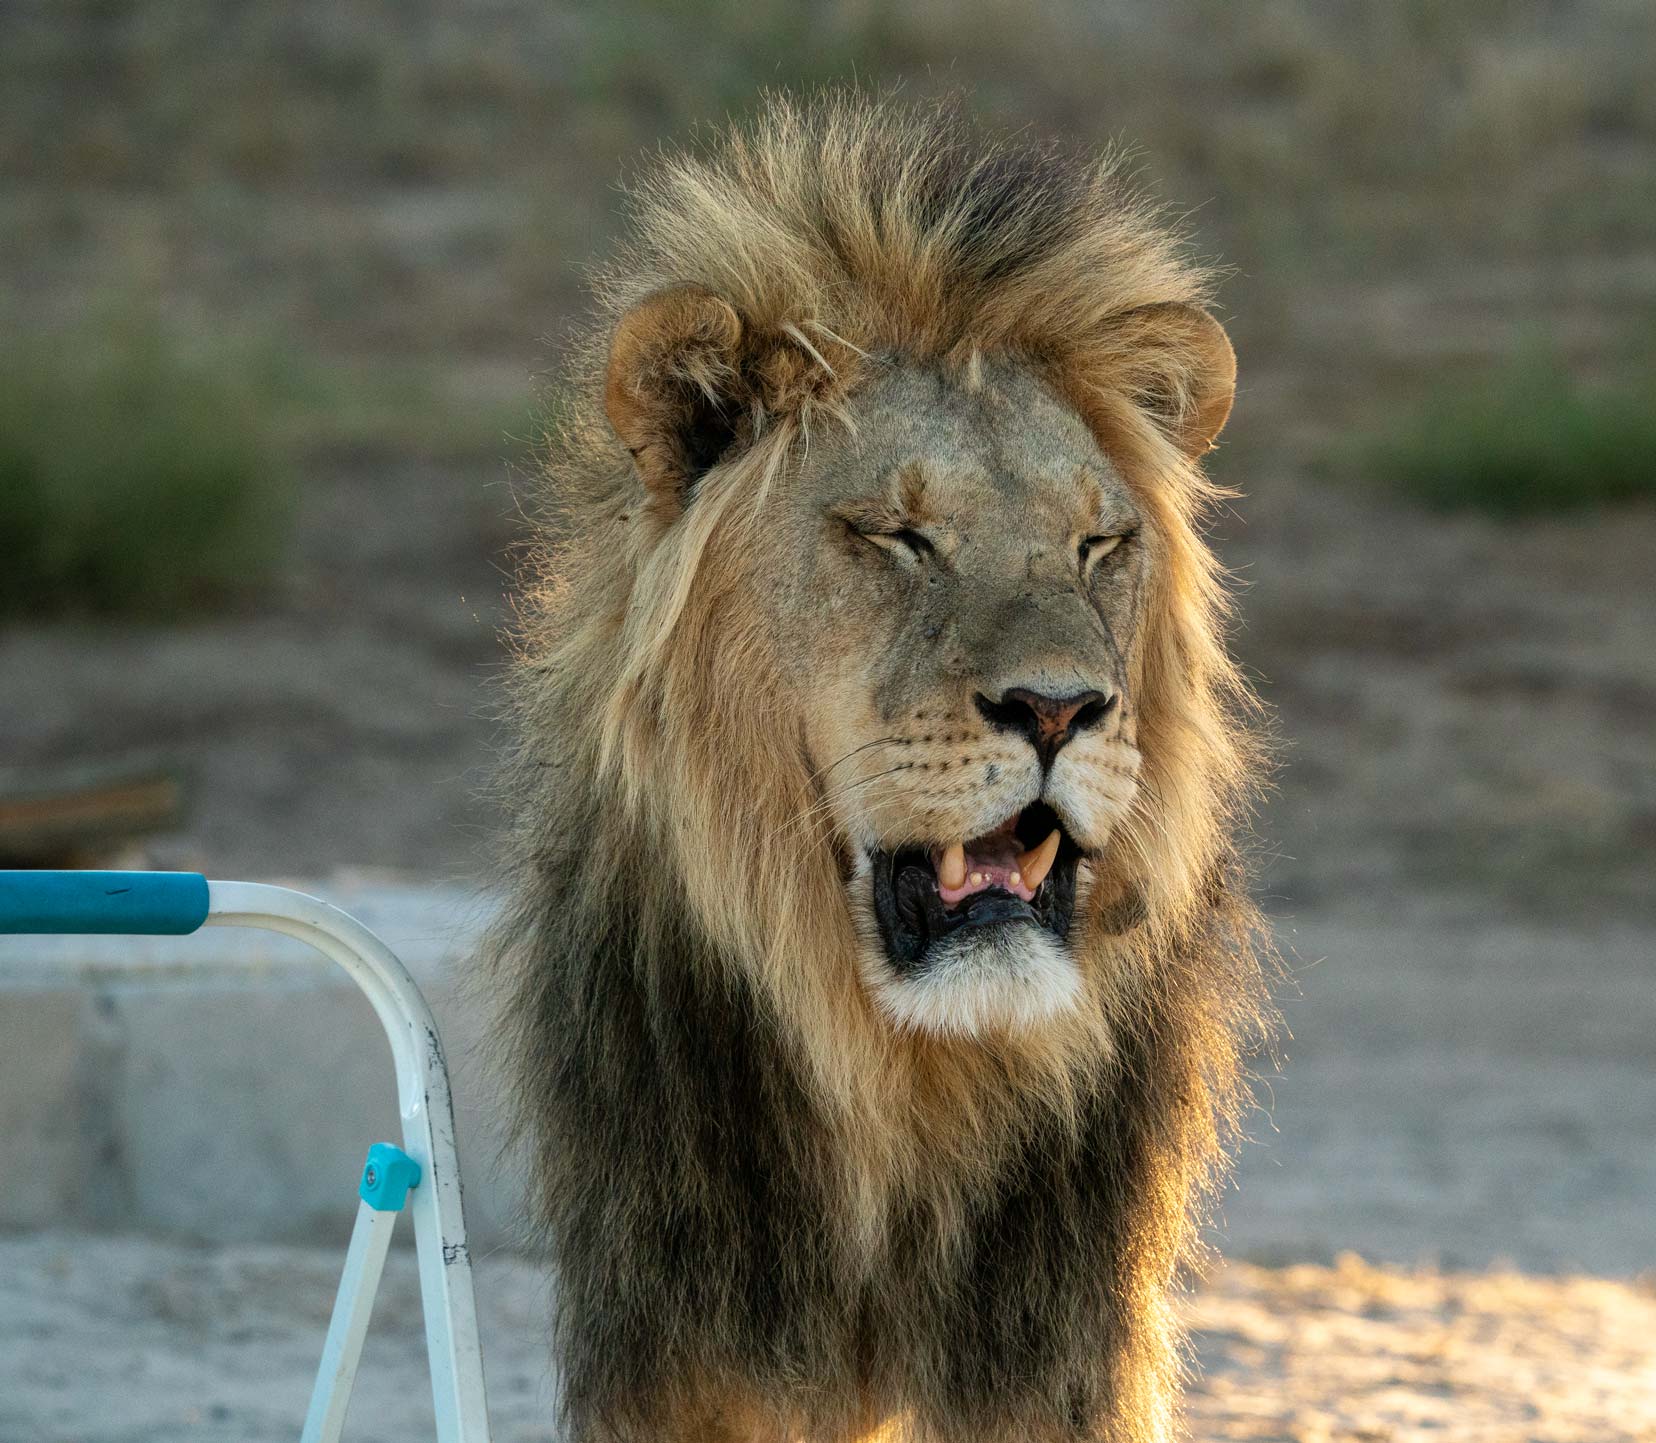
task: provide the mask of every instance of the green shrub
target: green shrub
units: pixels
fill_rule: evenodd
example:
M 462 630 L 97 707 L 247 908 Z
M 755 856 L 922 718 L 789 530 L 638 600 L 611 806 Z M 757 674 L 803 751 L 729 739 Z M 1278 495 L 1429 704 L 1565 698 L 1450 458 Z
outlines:
M 289 499 L 268 438 L 269 416 L 244 369 L 228 358 L 186 359 L 154 324 L 124 324 L 47 343 L 44 339 L 9 344 L 0 356 L 0 612 L 95 611 L 177 611 L 243 588 L 265 577 L 285 534 Z
M 1584 388 L 1555 359 L 1531 356 L 1465 385 L 1445 384 L 1438 395 L 1390 433 L 1367 442 L 1357 459 L 1367 472 L 1438 509 L 1474 509 L 1508 517 L 1601 505 L 1656 495 L 1656 383 L 1616 390 Z

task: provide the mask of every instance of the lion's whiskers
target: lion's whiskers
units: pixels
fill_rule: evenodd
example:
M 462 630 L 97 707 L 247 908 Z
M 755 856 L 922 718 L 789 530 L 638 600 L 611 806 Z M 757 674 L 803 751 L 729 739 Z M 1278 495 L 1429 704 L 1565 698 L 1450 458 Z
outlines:
M 869 741 L 851 749 L 836 760 L 812 773 L 808 780 L 813 782 L 825 777 L 847 761 L 864 752 L 880 746 L 908 744 L 911 739 L 897 736 L 890 736 Z
M 903 764 L 842 785 L 835 789 L 825 789 L 822 795 L 801 811 L 782 823 L 773 835 L 773 840 L 780 842 L 795 836 L 803 823 L 809 822 L 830 808 L 835 802 L 875 782 L 909 769 L 908 764 Z

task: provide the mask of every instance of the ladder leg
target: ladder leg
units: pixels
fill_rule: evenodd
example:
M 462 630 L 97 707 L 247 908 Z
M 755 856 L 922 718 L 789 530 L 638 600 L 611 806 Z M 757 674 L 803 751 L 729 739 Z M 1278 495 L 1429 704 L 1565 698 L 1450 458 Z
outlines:
M 380 1212 L 362 1203 L 355 1223 L 302 1436 L 302 1443 L 339 1443 L 375 1295 L 398 1213 Z
M 377 1144 L 369 1151 L 360 1188 L 360 1203 L 300 1443 L 340 1443 L 365 1336 L 395 1223 L 409 1190 L 419 1179 L 419 1167 L 405 1153 L 387 1144 Z

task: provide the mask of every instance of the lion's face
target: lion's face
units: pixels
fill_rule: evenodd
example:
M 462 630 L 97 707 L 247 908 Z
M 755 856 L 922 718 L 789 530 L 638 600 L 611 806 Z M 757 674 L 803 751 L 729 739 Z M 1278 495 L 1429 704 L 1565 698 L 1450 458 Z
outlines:
M 997 362 L 956 374 L 894 365 L 852 401 L 852 426 L 813 440 L 789 487 L 786 581 L 769 598 L 822 804 L 841 852 L 847 899 L 862 943 L 861 973 L 884 1010 L 900 1024 L 950 1033 L 1027 1024 L 1070 1007 L 1081 994 L 1086 898 L 1094 869 L 1127 819 L 1137 785 L 1132 659 L 1154 544 L 1127 488 L 1084 424 L 1024 368 Z
M 744 785 L 750 811 L 805 798 L 777 835 L 749 838 L 772 866 L 836 864 L 862 981 L 883 1013 L 902 1028 L 964 1035 L 1026 1028 L 1114 990 L 1101 933 L 1119 929 L 1137 884 L 1131 858 L 1153 851 L 1172 807 L 1193 807 L 1191 789 L 1159 773 L 1152 808 L 1140 806 L 1141 744 L 1169 734 L 1188 752 L 1208 743 L 1200 727 L 1168 728 L 1154 687 L 1201 687 L 1189 656 L 1168 647 L 1152 608 L 1181 523 L 1155 491 L 1131 488 L 1098 440 L 1117 425 L 1084 418 L 1045 375 L 1007 351 L 922 360 L 858 352 L 857 378 L 818 421 L 767 432 L 768 421 L 837 373 L 796 326 L 779 343 L 709 292 L 685 287 L 651 296 L 622 318 L 611 347 L 605 397 L 610 422 L 632 456 L 648 501 L 630 522 L 645 538 L 651 612 L 631 603 L 642 636 L 669 638 L 675 704 L 680 766 L 695 753 L 706 795 L 695 856 L 721 848 Z M 1219 324 L 1193 307 L 1155 305 L 1112 322 L 1112 345 L 1140 359 L 1141 392 L 1176 397 L 1162 424 L 1186 457 L 1205 451 L 1230 410 L 1235 359 Z M 722 871 L 702 906 L 734 914 Z

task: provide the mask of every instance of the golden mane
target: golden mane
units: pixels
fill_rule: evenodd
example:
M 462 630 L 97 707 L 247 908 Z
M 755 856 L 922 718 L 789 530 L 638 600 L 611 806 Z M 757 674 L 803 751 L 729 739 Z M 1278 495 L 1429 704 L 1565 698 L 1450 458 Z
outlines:
M 581 1292 L 587 1188 L 574 1156 L 597 1154 L 648 1223 L 652 1182 L 629 1173 L 599 1111 L 647 1105 L 620 1080 L 682 1046 L 680 1019 L 729 1005 L 785 1097 L 754 1100 L 836 1217 L 829 1271 L 865 1272 L 893 1213 L 914 1213 L 941 1261 L 970 1233 L 975 1195 L 1040 1128 L 1076 1142 L 1099 1119 L 1101 1078 L 1145 1074 L 1135 1107 L 1108 1124 L 1136 1161 L 1121 1187 L 1114 1355 L 1096 1363 L 1116 1438 L 1161 1437 L 1177 1364 L 1164 1286 L 1192 1244 L 1191 1199 L 1214 1179 L 1222 1131 L 1238 1114 L 1242 1057 L 1260 1034 L 1261 985 L 1234 845 L 1259 765 L 1248 690 L 1223 648 L 1223 578 L 1198 529 L 1217 492 L 1176 439 L 1199 397 L 1197 344 L 1153 309 L 1204 305 L 1211 281 L 1110 164 L 984 135 L 956 111 L 834 95 L 807 105 L 773 99 L 753 126 L 656 163 L 632 191 L 631 238 L 598 279 L 599 312 L 576 346 L 528 564 L 509 707 L 517 740 L 501 788 L 515 819 L 493 969 L 503 1002 L 499 1035 L 536 1163 L 536 1215 L 551 1228 L 565 1288 L 585 1299 L 561 1336 L 576 1422 L 622 1428 L 628 1406 L 599 1352 L 622 1341 L 593 1320 L 615 1278 Z M 783 667 L 750 599 L 768 505 L 816 426 L 849 424 L 859 381 L 894 357 L 968 369 L 997 354 L 1027 363 L 1078 410 L 1133 488 L 1161 540 L 1149 617 L 1132 678 L 1144 764 L 1139 802 L 1101 889 L 1129 912 L 1108 943 L 1121 976 L 1106 1030 L 1086 1018 L 993 1046 L 966 1048 L 892 1032 L 859 987 L 839 856 L 822 815 L 819 777 L 776 715 Z M 688 285 L 722 298 L 743 320 L 741 456 L 711 472 L 682 515 L 657 514 L 603 408 L 604 359 L 620 319 L 648 295 Z M 711 1309 L 695 1367 L 740 1377 L 738 1323 Z M 820 1388 L 818 1421 L 852 1430 L 860 1383 Z M 712 395 L 731 381 L 689 358 L 679 379 Z M 919 1401 L 917 1430 L 952 1415 Z M 743 838 L 740 885 L 732 885 L 731 837 Z M 799 1347 L 833 1350 L 824 1331 Z

